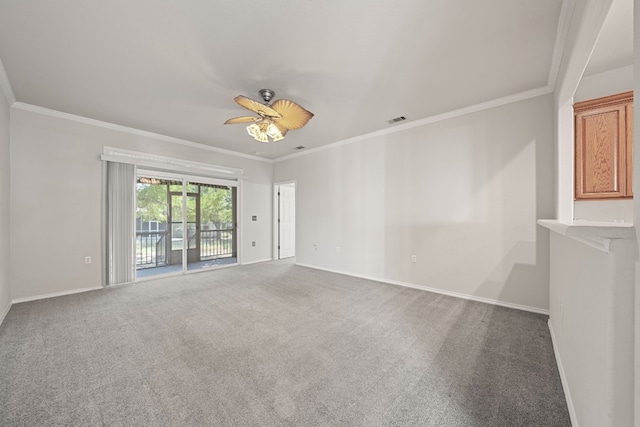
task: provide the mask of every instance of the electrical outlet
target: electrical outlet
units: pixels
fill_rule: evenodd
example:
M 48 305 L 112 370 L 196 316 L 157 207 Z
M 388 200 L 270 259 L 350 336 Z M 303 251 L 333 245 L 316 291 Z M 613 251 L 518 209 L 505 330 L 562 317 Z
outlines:
M 255 247 L 256 246 L 256 242 L 254 241 L 252 241 L 252 247 Z
M 416 255 L 411 255 L 411 261 L 412 263 L 416 263 L 417 262 L 417 258 Z
M 90 264 L 92 263 L 92 259 L 91 256 L 86 256 L 85 259 L 85 264 Z

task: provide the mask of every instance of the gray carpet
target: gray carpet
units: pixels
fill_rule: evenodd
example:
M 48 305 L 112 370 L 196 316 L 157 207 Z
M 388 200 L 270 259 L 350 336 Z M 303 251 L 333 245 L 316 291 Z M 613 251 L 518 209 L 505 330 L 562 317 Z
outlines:
M 132 285 L 13 305 L 0 330 L 0 423 L 4 426 L 411 426 L 571 426 L 555 361 L 545 316 L 508 309 L 296 266 L 289 262 L 270 262 L 155 280 Z

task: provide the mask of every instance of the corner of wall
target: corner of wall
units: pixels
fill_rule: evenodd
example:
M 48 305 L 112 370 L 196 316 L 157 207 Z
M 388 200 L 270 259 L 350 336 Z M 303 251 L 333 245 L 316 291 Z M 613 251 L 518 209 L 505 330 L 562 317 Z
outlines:
M 571 394 L 567 378 L 560 354 L 551 318 L 549 318 L 548 325 L 552 342 L 552 345 L 556 362 L 559 372 L 563 389 L 565 396 L 571 421 L 573 427 L 578 427 L 578 421 Z
M 7 75 L 3 63 L 0 57 L 0 89 L 4 96 L 10 106 L 16 102 L 16 99 L 11 85 Z
M 0 213 L 0 222 L 3 234 L 9 235 L 10 225 L 10 183 L 11 179 L 10 172 L 11 167 L 9 158 L 10 156 L 10 130 L 11 126 L 10 117 L 10 112 L 11 106 L 15 101 L 15 97 L 6 73 L 2 60 L 0 58 L 0 111 L 2 114 L 2 123 L 6 125 L 6 133 L 4 130 L 0 136 L 0 144 L 1 152 L 0 159 L 2 162 L 0 168 L 3 172 L 0 180 L 3 184 L 0 190 L 0 195 L 3 199 L 3 207 Z M 10 281 L 10 268 L 11 264 L 6 260 L 10 255 L 10 241 L 4 238 L 1 244 L 0 253 L 3 259 L 0 269 L 0 325 L 2 324 L 12 305 Z
M 0 308 L 0 326 L 1 326 L 5 318 L 12 306 L 12 304 L 11 300 L 9 300 L 7 306 L 3 308 Z

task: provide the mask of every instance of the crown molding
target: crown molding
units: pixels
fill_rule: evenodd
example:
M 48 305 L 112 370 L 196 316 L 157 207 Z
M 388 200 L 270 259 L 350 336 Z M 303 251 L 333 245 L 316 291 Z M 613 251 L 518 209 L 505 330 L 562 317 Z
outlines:
M 634 95 L 633 97 L 634 92 L 631 91 L 621 93 L 593 99 L 577 102 L 573 105 L 574 113 L 584 112 L 594 108 L 610 107 L 618 105 L 633 103 Z
M 584 10 L 581 16 L 575 17 L 573 12 L 570 21 L 580 20 L 575 22 L 577 26 L 575 40 L 572 46 L 565 46 L 560 66 L 562 69 L 562 62 L 566 63 L 564 74 L 556 76 L 562 80 L 556 82 L 555 89 L 556 103 L 563 104 L 572 99 L 581 80 L 601 33 L 602 28 L 612 5 L 613 0 L 591 0 L 586 3 Z
M 409 129 L 450 119 L 477 112 L 553 93 L 553 88 L 549 86 L 542 87 L 477 104 L 448 112 L 401 124 L 396 126 L 338 141 L 301 152 L 274 159 L 269 159 L 237 152 L 177 138 L 116 124 L 111 123 L 20 102 L 12 102 L 12 107 L 18 109 L 108 129 L 200 149 L 243 158 L 270 163 L 274 163 L 357 142 L 402 131 Z
M 116 131 L 154 139 L 185 146 L 248 159 L 269 163 L 273 163 L 273 160 L 237 152 L 207 145 L 169 136 L 120 125 L 89 118 L 29 104 L 20 102 L 16 102 L 11 106 L 14 108 L 35 113 L 63 119 L 89 125 Z
M 417 120 L 412 121 L 377 131 L 350 138 L 300 152 L 274 159 L 273 162 L 278 162 L 315 153 L 321 151 L 338 147 L 373 138 L 403 131 L 409 129 L 450 119 L 481 111 L 490 109 L 517 102 L 549 94 L 553 92 L 553 88 L 547 86 L 514 94 L 444 113 Z
M 5 97 L 10 106 L 16 103 L 16 99 L 5 69 L 1 59 L 0 60 L 0 88 L 4 94 Z
M 551 65 L 549 71 L 548 82 L 548 86 L 554 89 L 564 53 L 571 22 L 573 18 L 575 6 L 575 0 L 564 0 L 562 4 L 557 30 Z

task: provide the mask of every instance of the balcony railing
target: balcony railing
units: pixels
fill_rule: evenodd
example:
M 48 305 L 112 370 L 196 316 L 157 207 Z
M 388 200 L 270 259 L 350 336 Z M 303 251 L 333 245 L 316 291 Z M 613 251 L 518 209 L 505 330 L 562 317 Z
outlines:
M 233 255 L 233 229 L 215 229 L 211 230 L 200 230 L 200 260 L 207 260 Z
M 136 269 L 142 269 L 163 266 L 168 264 L 167 251 L 167 247 L 170 242 L 167 231 L 136 231 Z M 235 229 L 209 229 L 199 231 L 199 235 L 195 234 L 189 238 L 189 247 L 195 247 L 194 240 L 199 237 L 200 241 L 199 260 L 201 261 L 233 256 L 234 247 L 233 242 Z
M 136 269 L 155 267 L 162 266 L 167 264 L 166 251 L 166 231 L 152 231 L 146 232 L 136 231 Z

